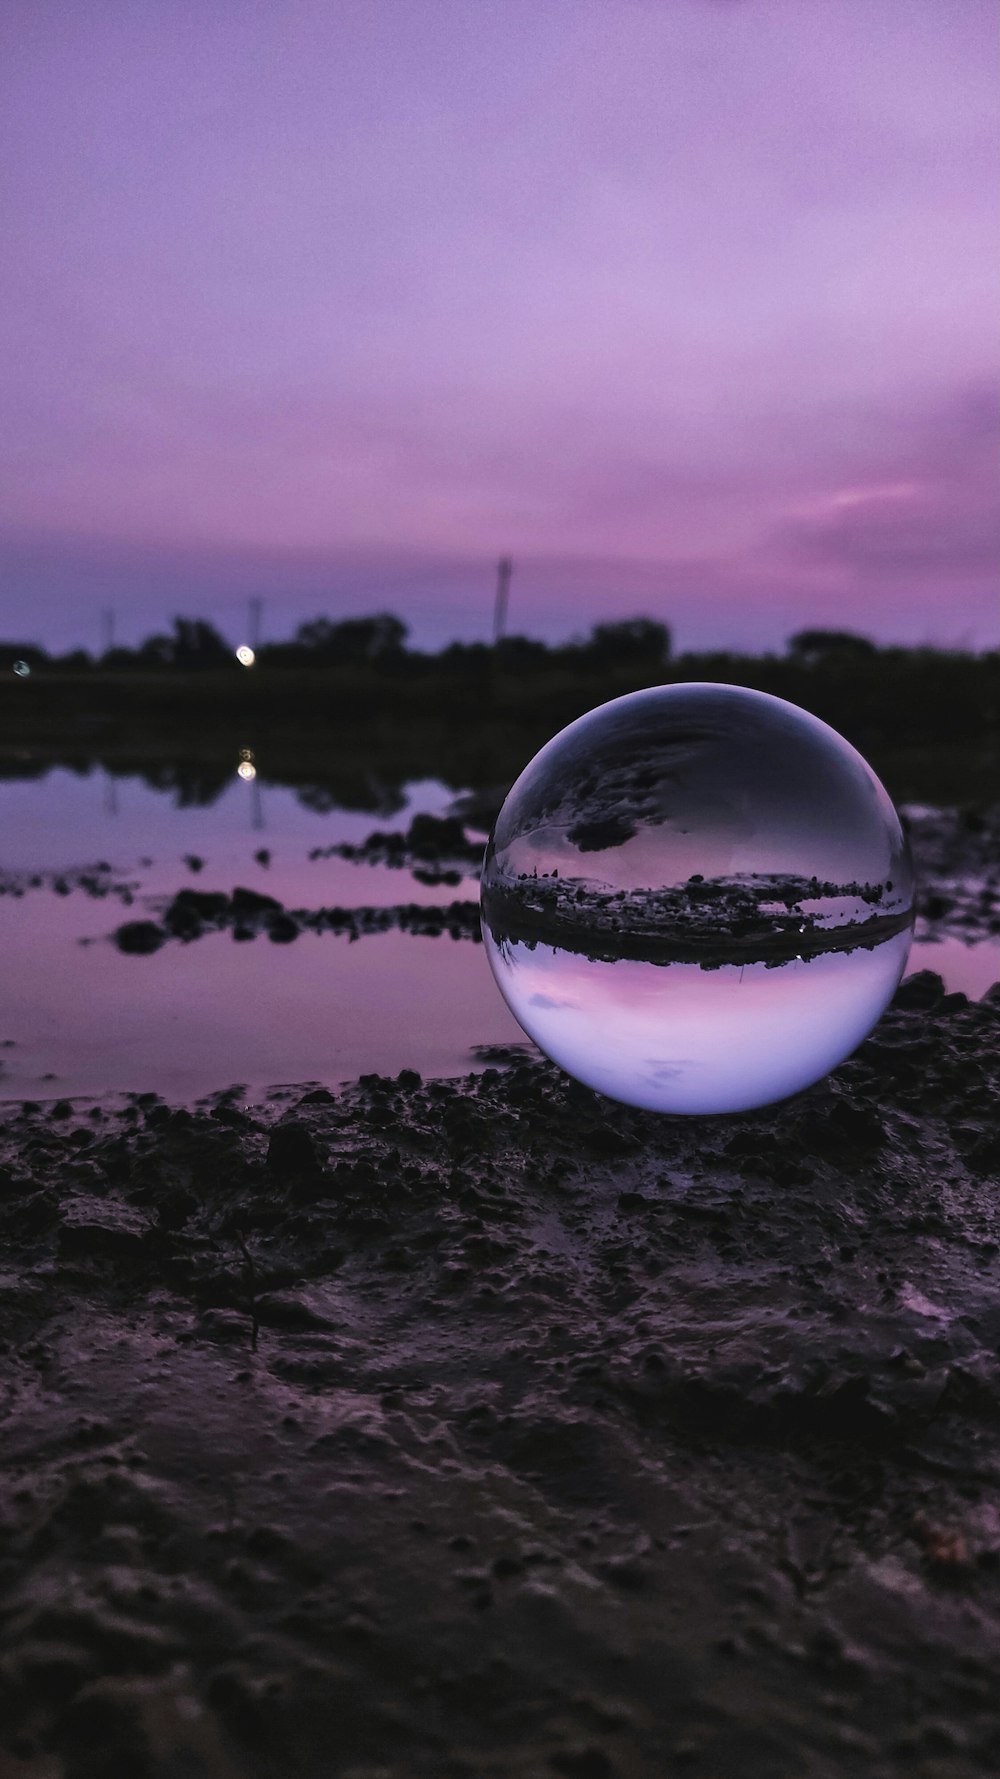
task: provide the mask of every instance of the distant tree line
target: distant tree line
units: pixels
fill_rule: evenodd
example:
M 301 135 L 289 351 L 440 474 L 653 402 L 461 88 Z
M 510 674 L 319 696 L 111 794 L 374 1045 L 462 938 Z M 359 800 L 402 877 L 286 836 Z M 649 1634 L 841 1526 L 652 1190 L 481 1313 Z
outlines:
M 596 624 L 588 635 L 553 644 L 519 634 L 491 642 L 451 642 L 435 653 L 408 647 L 408 626 L 392 613 L 337 619 L 319 616 L 301 624 L 289 640 L 264 643 L 256 650 L 255 669 L 351 671 L 419 680 L 429 678 L 482 683 L 484 677 L 528 681 L 553 675 L 579 679 L 635 680 L 636 685 L 694 678 L 727 679 L 776 691 L 775 676 L 877 685 L 899 677 L 942 675 L 948 682 L 982 669 L 994 681 L 1000 654 L 879 644 L 862 635 L 839 629 L 806 628 L 789 637 L 783 654 L 744 654 L 719 649 L 674 655 L 669 627 L 646 616 Z M 59 656 L 29 642 L 0 642 L 0 674 L 133 675 L 222 672 L 241 679 L 245 675 L 233 646 L 205 619 L 177 616 L 168 632 L 150 636 L 134 648 L 115 646 L 96 656 L 79 649 Z
M 461 670 L 492 662 L 519 669 L 562 663 L 585 671 L 626 666 L 664 666 L 671 656 L 671 637 L 667 626 L 644 617 L 595 625 L 587 638 L 554 646 L 517 634 L 491 644 L 453 642 L 434 655 L 407 648 L 408 626 L 391 613 L 336 620 L 321 615 L 300 625 L 290 640 L 263 644 L 257 651 L 257 664 L 285 668 L 320 667 L 371 667 L 397 670 L 422 664 Z M 101 672 L 200 671 L 239 667 L 234 648 L 211 623 L 199 618 L 175 617 L 170 632 L 151 636 L 132 649 L 117 645 L 94 657 L 81 649 L 62 655 L 50 655 L 34 643 L 0 642 L 0 669 L 9 671 L 17 660 L 25 663 L 30 671 Z
M 494 642 L 452 642 L 434 654 L 409 649 L 407 624 L 389 612 L 335 621 L 322 615 L 301 624 L 289 640 L 265 643 L 257 650 L 257 665 L 283 668 L 366 667 L 398 672 L 421 667 L 458 671 L 492 665 L 521 672 L 559 667 L 583 673 L 629 670 L 654 672 L 674 660 L 670 630 L 665 624 L 643 617 L 596 624 L 587 636 L 552 645 L 523 635 L 509 635 Z M 133 649 L 118 645 L 96 656 L 79 649 L 62 655 L 50 654 L 35 643 L 0 642 L 0 670 L 10 671 L 17 661 L 32 671 L 121 672 L 239 670 L 235 649 L 212 624 L 200 618 L 176 617 L 169 632 L 150 636 Z M 879 646 L 866 637 L 844 630 L 809 628 L 789 637 L 784 657 L 803 667 L 848 670 L 870 665 L 877 657 L 924 655 L 941 651 Z M 720 652 L 720 658 L 741 659 L 738 655 Z
M 81 652 L 56 657 L 29 643 L 0 643 L 0 752 L 29 747 L 58 748 L 79 764 L 99 756 L 166 759 L 172 748 L 193 756 L 195 779 L 210 755 L 212 783 L 226 782 L 235 738 L 265 749 L 272 770 L 348 807 L 383 808 L 385 786 L 412 776 L 436 777 L 465 787 L 508 784 L 532 754 L 562 726 L 605 700 L 644 687 L 695 680 L 738 684 L 782 697 L 822 718 L 857 747 L 898 795 L 932 802 L 995 799 L 1000 778 L 1000 653 L 881 645 L 850 631 L 804 628 L 789 638 L 783 653 L 741 654 L 723 649 L 675 654 L 667 626 L 644 617 L 595 625 L 588 635 L 554 645 L 516 634 L 490 643 L 453 642 L 433 654 L 412 649 L 405 624 L 391 613 L 337 620 L 316 616 L 285 641 L 263 644 L 250 671 L 238 665 L 235 649 L 209 622 L 177 617 L 168 632 L 150 637 L 135 649 L 113 648 L 97 659 Z

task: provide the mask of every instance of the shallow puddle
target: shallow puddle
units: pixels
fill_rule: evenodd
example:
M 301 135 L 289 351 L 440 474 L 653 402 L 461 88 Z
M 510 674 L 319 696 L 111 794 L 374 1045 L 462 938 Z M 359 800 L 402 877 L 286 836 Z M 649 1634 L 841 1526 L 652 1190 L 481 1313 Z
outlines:
M 479 1065 L 474 1048 L 526 1040 L 496 990 L 481 944 L 391 931 L 352 942 L 345 936 L 303 931 L 293 943 L 236 942 L 230 932 L 209 933 L 192 943 L 170 942 L 153 956 L 123 956 L 109 937 L 123 921 L 154 917 L 182 886 L 228 892 L 239 884 L 276 897 L 288 908 L 446 902 L 477 897 L 474 877 L 453 886 L 420 885 L 409 872 L 309 855 L 338 843 L 359 843 L 376 828 L 405 829 L 415 812 L 445 813 L 454 796 L 445 786 L 428 781 L 408 786 L 403 808 L 388 792 L 381 807 L 357 810 L 312 808 L 292 790 L 236 776 L 216 802 L 184 805 L 141 780 L 55 770 L 40 778 L 0 782 L 0 868 L 11 892 L 0 897 L 0 946 L 4 962 L 0 1018 L 0 1100 L 152 1090 L 187 1101 L 239 1081 L 257 1098 L 275 1083 L 310 1080 L 331 1084 L 369 1072 L 394 1074 L 406 1066 L 428 1076 L 461 1074 Z M 953 988 L 977 997 L 1000 976 L 1000 941 L 915 944 L 908 971 L 931 967 Z M 97 897 L 59 883 L 58 875 L 100 862 L 112 867 L 106 880 L 127 888 Z M 32 872 L 46 875 L 42 887 L 24 887 Z

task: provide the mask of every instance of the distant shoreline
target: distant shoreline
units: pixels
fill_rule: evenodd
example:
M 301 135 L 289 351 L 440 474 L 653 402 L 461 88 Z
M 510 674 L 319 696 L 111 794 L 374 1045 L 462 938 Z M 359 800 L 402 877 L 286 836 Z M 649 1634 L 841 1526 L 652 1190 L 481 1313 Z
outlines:
M 601 910 L 575 919 L 551 909 L 534 909 L 518 894 L 491 887 L 482 891 L 483 920 L 496 944 L 519 943 L 534 948 L 539 943 L 599 962 L 634 961 L 663 967 L 673 963 L 694 963 L 705 969 L 761 963 L 769 967 L 832 953 L 874 948 L 914 925 L 913 907 L 823 929 L 811 925 L 802 932 L 797 921 L 784 926 L 726 933 L 721 927 L 678 920 L 655 929 L 613 924 L 613 919 Z
M 955 807 L 993 803 L 1000 778 L 1000 656 L 879 648 L 847 661 L 833 654 L 821 660 L 715 653 L 607 664 L 587 671 L 552 652 L 518 662 L 515 652 L 483 648 L 449 658 L 403 656 L 395 663 L 273 666 L 266 660 L 246 672 L 234 664 L 205 670 L 110 671 L 97 667 L 74 672 L 41 665 L 25 679 L 0 670 L 0 776 L 32 777 L 55 765 L 160 776 L 166 765 L 226 783 L 242 747 L 252 747 L 262 782 L 328 787 L 350 807 L 379 807 L 343 796 L 349 780 L 360 790 L 366 777 L 393 789 L 413 779 L 434 777 L 458 790 L 475 789 L 492 819 L 506 790 L 534 753 L 563 726 L 610 698 L 654 685 L 700 680 L 743 685 L 790 700 L 830 724 L 862 753 L 896 801 Z

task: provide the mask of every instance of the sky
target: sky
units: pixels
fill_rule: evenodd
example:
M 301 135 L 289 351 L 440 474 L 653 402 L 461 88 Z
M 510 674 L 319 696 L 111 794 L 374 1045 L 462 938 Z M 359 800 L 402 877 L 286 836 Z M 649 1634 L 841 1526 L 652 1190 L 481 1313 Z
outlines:
M 883 640 L 995 646 L 1000 634 L 998 507 L 997 35 L 992 0 L 398 0 L 60 0 L 6 0 L 0 21 L 0 636 L 96 648 L 108 608 L 119 640 L 134 642 L 179 612 L 208 615 L 238 641 L 251 597 L 264 599 L 264 633 L 280 637 L 314 613 L 395 609 L 420 646 L 489 635 L 497 557 L 514 557 L 509 628 L 553 639 L 641 611 L 671 624 L 678 647 L 775 647 L 804 625 L 856 628 Z

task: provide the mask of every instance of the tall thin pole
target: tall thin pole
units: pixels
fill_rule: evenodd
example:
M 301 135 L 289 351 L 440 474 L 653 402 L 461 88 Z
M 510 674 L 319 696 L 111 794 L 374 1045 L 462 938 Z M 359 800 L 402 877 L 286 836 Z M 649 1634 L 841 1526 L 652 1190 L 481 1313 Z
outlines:
M 494 611 L 493 642 L 497 643 L 505 634 L 510 585 L 513 569 L 513 561 L 508 557 L 503 557 L 498 561 L 496 591 Z

